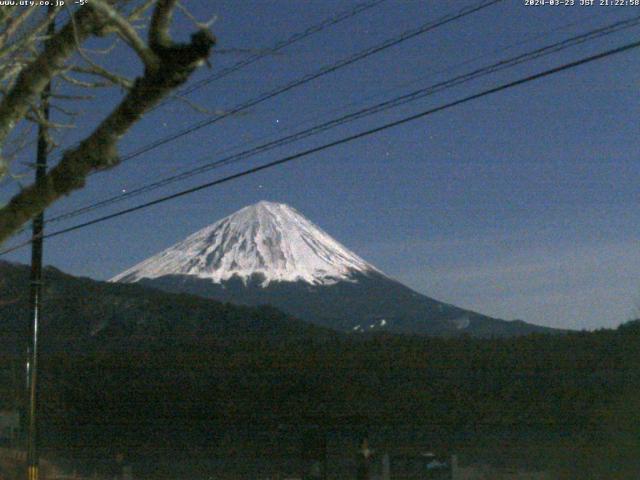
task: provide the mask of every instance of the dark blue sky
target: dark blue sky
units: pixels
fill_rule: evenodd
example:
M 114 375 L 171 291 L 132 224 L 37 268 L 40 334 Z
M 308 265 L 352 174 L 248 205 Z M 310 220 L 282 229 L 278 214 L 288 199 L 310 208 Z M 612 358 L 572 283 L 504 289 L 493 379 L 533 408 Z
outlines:
M 387 274 L 432 297 L 498 317 L 572 328 L 614 326 L 637 315 L 640 302 L 639 196 L 640 96 L 640 50 L 636 50 L 444 111 L 403 126 L 329 150 L 283 166 L 48 241 L 45 248 L 45 261 L 70 273 L 104 280 L 235 210 L 263 199 L 288 203 Z M 49 217 L 217 158 L 374 103 L 617 20 L 640 15 L 640 7 L 524 6 L 524 0 L 507 0 L 331 74 L 133 160 L 109 172 L 93 175 L 85 189 L 52 207 Z M 195 92 L 188 98 L 203 107 L 222 111 L 402 32 L 476 2 L 387 0 L 377 7 L 330 28 Z M 192 0 L 187 3 L 198 18 L 218 17 L 213 27 L 221 48 L 263 49 L 357 3 L 349 1 L 223 1 Z M 636 27 L 443 92 L 409 105 L 377 115 L 97 212 L 107 213 L 360 131 L 580 57 L 640 39 L 640 28 Z M 149 115 L 122 141 L 123 154 L 207 117 L 174 101 Z M 66 137 L 67 144 L 80 136 L 112 103 L 114 92 L 108 92 L 88 106 L 80 128 Z M 240 60 L 243 55 L 213 54 L 213 71 Z M 132 75 L 138 64 L 119 57 L 110 63 Z M 180 16 L 175 28 L 177 35 L 189 33 L 193 27 Z M 52 230 L 90 219 L 91 215 L 47 226 Z M 28 249 L 9 256 L 12 260 L 28 262 Z M 206 78 L 212 71 L 203 69 L 193 79 Z

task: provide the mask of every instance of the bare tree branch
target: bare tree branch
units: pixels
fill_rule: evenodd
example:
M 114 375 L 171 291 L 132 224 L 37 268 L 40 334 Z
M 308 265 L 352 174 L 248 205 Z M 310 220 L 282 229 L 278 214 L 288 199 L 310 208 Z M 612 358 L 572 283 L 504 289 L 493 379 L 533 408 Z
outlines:
M 162 49 L 170 47 L 172 42 L 170 37 L 169 30 L 177 0 L 158 0 L 158 2 L 152 16 L 149 31 L 149 44 L 151 49 L 158 54 Z
M 81 112 L 74 111 L 64 108 L 59 105 L 55 104 L 51 104 L 50 107 L 51 110 L 57 111 L 66 116 L 71 117 L 75 117 L 80 116 Z
M 133 81 L 123 76 L 114 73 L 102 67 L 93 61 L 90 67 L 75 66 L 71 67 L 71 71 L 88 75 L 98 76 L 107 80 L 113 85 L 119 86 L 127 90 L 133 86 Z
M 0 244 L 14 233 L 26 222 L 56 200 L 84 186 L 87 175 L 95 171 L 110 168 L 119 163 L 117 146 L 120 139 L 140 118 L 185 81 L 195 69 L 206 61 L 215 42 L 214 36 L 206 29 L 193 34 L 189 43 L 181 44 L 173 43 L 168 32 L 176 0 L 158 0 L 152 16 L 149 32 L 149 47 L 158 58 L 157 66 L 145 65 L 144 74 L 136 80 L 121 102 L 88 137 L 77 146 L 65 152 L 61 160 L 46 176 L 44 181 L 26 188 L 13 197 L 9 203 L 0 210 Z M 47 60 L 39 56 L 34 62 L 45 70 L 37 76 L 30 64 L 20 75 L 29 85 L 21 88 L 31 99 L 37 94 L 43 77 L 48 78 L 62 70 L 62 61 L 70 55 L 75 45 L 74 27 L 71 22 L 50 40 L 49 46 L 44 51 L 49 54 Z M 79 40 L 86 38 L 97 26 L 102 29 L 103 21 L 87 13 L 94 10 L 82 9 L 74 14 L 75 28 Z M 0 145 L 19 117 L 4 105 L 4 100 L 0 105 Z M 23 105 L 13 98 L 14 109 Z M 17 83 L 5 100 L 19 88 Z M 26 114 L 29 104 L 27 100 L 22 117 Z
M 12 89 L 0 102 L 0 145 L 4 144 L 8 136 L 20 119 L 24 118 L 31 104 L 35 103 L 41 92 L 56 73 L 63 69 L 64 61 L 70 57 L 76 48 L 76 37 L 82 40 L 87 38 L 96 25 L 96 19 L 91 9 L 79 9 L 74 15 L 74 22 L 70 22 L 58 33 L 49 40 L 43 52 L 31 63 L 22 70 Z M 3 165 L 0 164 L 0 179 L 2 175 Z M 5 174 L 8 166 L 4 165 Z
M 12 37 L 15 33 L 24 23 L 31 16 L 35 9 L 31 8 L 26 8 L 17 16 L 12 18 L 6 25 L 5 29 L 3 31 L 0 35 L 0 48 L 2 48 L 6 43 L 8 39 Z
M 83 51 L 87 53 L 91 53 L 101 55 L 106 55 L 112 52 L 113 50 L 116 46 L 118 42 L 117 38 L 109 47 L 103 48 L 91 48 L 83 47 Z
M 146 0 L 146 1 L 134 9 L 128 16 L 128 20 L 132 23 L 140 19 L 145 12 L 149 10 L 152 5 L 157 1 L 155 0 Z
M 149 48 L 138 34 L 129 21 L 123 17 L 109 4 L 101 0 L 92 0 L 91 7 L 97 10 L 102 14 L 107 17 L 108 21 L 115 25 L 120 35 L 125 41 L 138 55 L 142 60 L 146 67 L 152 69 L 156 68 L 159 60 L 156 54 Z
M 52 93 L 54 94 L 51 94 L 50 98 L 54 99 L 70 101 L 74 101 L 91 100 L 95 98 L 95 96 L 93 95 L 72 95 L 58 94 Z
M 189 18 L 195 26 L 199 29 L 208 29 L 215 23 L 217 19 L 217 15 L 212 16 L 208 21 L 204 22 L 199 21 L 190 11 L 179 2 L 178 1 L 177 6 L 187 18 Z
M 27 114 L 25 118 L 33 123 L 42 125 L 48 128 L 53 130 L 58 129 L 67 129 L 74 128 L 77 126 L 73 124 L 65 124 L 57 122 L 53 122 L 45 119 L 37 109 L 34 109 L 32 112 Z
M 71 15 L 71 24 L 76 42 L 77 51 L 80 56 L 89 66 L 90 71 L 102 77 L 107 79 L 112 83 L 118 85 L 125 85 L 125 84 L 118 75 L 112 73 L 108 70 L 104 68 L 96 62 L 87 54 L 85 49 L 81 46 L 81 42 L 78 36 L 78 29 L 74 17 Z
M 21 38 L 17 39 L 11 43 L 0 47 L 0 59 L 19 52 L 38 41 L 40 35 L 57 15 L 57 10 L 49 13 L 45 16 Z
M 88 82 L 80 80 L 63 73 L 59 77 L 66 82 L 72 85 L 81 87 L 86 88 L 101 88 L 113 85 L 111 82 Z

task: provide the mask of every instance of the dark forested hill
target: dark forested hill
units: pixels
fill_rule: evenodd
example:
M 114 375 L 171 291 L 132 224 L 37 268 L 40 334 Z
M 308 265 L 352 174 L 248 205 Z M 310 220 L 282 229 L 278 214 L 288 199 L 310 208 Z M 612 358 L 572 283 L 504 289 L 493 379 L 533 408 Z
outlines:
M 126 283 L 140 283 L 174 293 L 188 293 L 216 300 L 251 306 L 269 304 L 288 314 L 320 326 L 347 333 L 370 333 L 383 331 L 391 333 L 442 336 L 506 337 L 538 333 L 561 333 L 563 331 L 519 321 L 508 321 L 494 318 L 428 297 L 389 277 L 338 242 L 289 205 L 262 201 L 248 206 L 191 235 L 182 241 L 147 259 L 116 276 L 111 280 Z
M 168 294 L 134 285 L 110 284 L 72 277 L 48 268 L 43 331 L 42 386 L 42 437 L 47 447 L 82 455 L 113 457 L 115 451 L 127 451 L 131 457 L 169 454 L 234 456 L 240 451 L 268 455 L 266 438 L 288 425 L 314 425 L 329 432 L 356 431 L 411 431 L 414 439 L 427 437 L 450 451 L 469 452 L 506 462 L 535 457 L 536 464 L 575 469 L 567 478 L 637 478 L 620 472 L 640 471 L 640 433 L 636 407 L 640 407 L 640 322 L 631 322 L 615 330 L 493 339 L 420 337 L 381 333 L 369 336 L 337 334 L 300 322 L 270 308 L 235 307 L 187 295 Z M 26 316 L 27 268 L 0 263 L 0 370 L 20 365 L 18 334 Z M 592 477 L 576 476 L 575 470 L 601 473 Z M 620 476 L 608 475 L 613 468 Z
M 387 331 L 392 333 L 440 336 L 508 337 L 538 333 L 563 334 L 564 330 L 540 326 L 517 320 L 511 321 L 497 319 L 435 300 L 419 293 L 394 280 L 375 272 L 365 274 L 353 274 L 350 281 L 342 281 L 327 285 L 313 285 L 303 282 L 273 282 L 266 286 L 261 285 L 261 277 L 242 279 L 236 277 L 220 283 L 187 275 L 170 275 L 152 279 L 143 278 L 138 283 L 166 291 L 189 293 L 212 299 L 245 305 L 270 304 L 287 313 L 315 324 L 340 331 L 355 333 Z
M 170 294 L 137 285 L 107 283 L 67 275 L 53 268 L 46 268 L 44 274 L 44 282 L 41 340 L 43 349 L 66 348 L 83 351 L 90 347 L 130 349 L 145 348 L 146 342 L 162 345 L 198 341 L 214 341 L 219 344 L 231 342 L 254 340 L 277 342 L 301 339 L 320 339 L 334 335 L 329 331 L 306 323 L 286 315 L 271 307 L 247 307 L 231 305 L 186 294 Z M 0 262 L 0 337 L 4 351 L 17 351 L 21 346 L 20 336 L 26 332 L 28 319 L 29 271 L 26 266 Z

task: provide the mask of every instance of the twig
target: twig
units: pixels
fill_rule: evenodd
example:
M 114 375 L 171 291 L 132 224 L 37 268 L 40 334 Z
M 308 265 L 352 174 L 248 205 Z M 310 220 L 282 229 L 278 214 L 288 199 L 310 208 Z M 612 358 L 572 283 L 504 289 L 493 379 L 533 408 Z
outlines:
M 133 84 L 132 80 L 123 76 L 113 73 L 94 63 L 94 64 L 89 67 L 74 66 L 70 67 L 70 70 L 78 73 L 89 75 L 98 76 L 107 80 L 113 84 L 121 87 L 127 90 L 131 88 Z
M 141 17 L 157 0 L 147 0 L 147 1 L 134 9 L 128 16 L 128 20 L 132 23 L 141 18 Z
M 79 80 L 72 77 L 66 74 L 60 74 L 59 77 L 69 84 L 85 88 L 102 88 L 112 86 L 112 83 L 102 82 L 88 82 Z
M 138 54 L 147 68 L 152 69 L 157 68 L 159 60 L 157 56 L 145 43 L 139 36 L 128 20 L 123 17 L 113 8 L 102 0 L 91 0 L 90 6 L 98 11 L 103 15 L 107 17 L 108 21 L 116 27 L 118 32 L 125 42 Z
M 204 22 L 199 21 L 187 8 L 183 6 L 181 2 L 177 1 L 177 6 L 186 17 L 199 29 L 209 29 L 217 21 L 218 17 L 217 15 L 213 15 L 208 21 Z

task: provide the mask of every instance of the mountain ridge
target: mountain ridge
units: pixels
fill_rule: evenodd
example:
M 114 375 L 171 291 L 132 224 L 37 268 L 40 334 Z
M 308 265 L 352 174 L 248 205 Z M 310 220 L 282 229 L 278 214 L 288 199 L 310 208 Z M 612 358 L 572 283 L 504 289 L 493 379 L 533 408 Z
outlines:
M 283 204 L 263 201 L 244 208 L 193 234 L 174 245 L 116 276 L 110 281 L 135 282 L 166 291 L 188 293 L 227 302 L 246 305 L 270 304 L 288 314 L 323 327 L 339 331 L 362 333 L 381 330 L 396 333 L 445 336 L 465 334 L 477 336 L 506 336 L 559 331 L 519 321 L 507 321 L 491 317 L 430 298 L 413 290 L 388 276 L 343 246 L 293 208 Z
M 318 340 L 334 336 L 333 332 L 292 317 L 272 307 L 233 305 L 189 294 L 165 292 L 138 284 L 111 283 L 70 275 L 51 266 L 43 270 L 42 317 L 41 328 L 44 336 L 41 340 L 42 349 L 60 349 L 87 352 L 95 348 L 139 349 L 139 344 L 165 344 L 173 342 L 214 342 L 218 344 L 232 344 L 242 340 L 254 338 L 269 343 L 285 343 L 293 339 Z M 0 346 L 6 351 L 17 351 L 23 346 L 26 335 L 26 321 L 29 317 L 29 266 L 0 261 Z
M 156 278 L 166 275 L 184 274 L 212 280 L 215 284 L 236 277 L 246 280 L 257 273 L 264 277 L 262 285 L 266 286 L 273 281 L 305 281 L 311 284 L 329 284 L 342 280 L 349 280 L 352 273 L 381 272 L 342 245 L 290 206 L 279 203 L 263 201 L 244 208 L 198 231 L 172 246 L 115 276 L 110 281 L 134 282 L 144 278 Z

